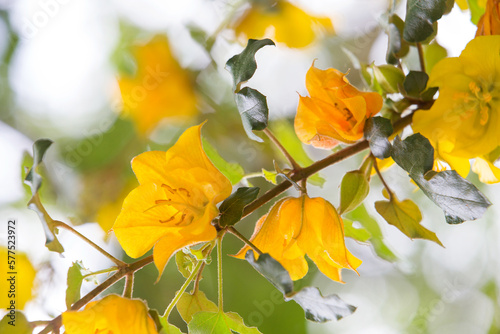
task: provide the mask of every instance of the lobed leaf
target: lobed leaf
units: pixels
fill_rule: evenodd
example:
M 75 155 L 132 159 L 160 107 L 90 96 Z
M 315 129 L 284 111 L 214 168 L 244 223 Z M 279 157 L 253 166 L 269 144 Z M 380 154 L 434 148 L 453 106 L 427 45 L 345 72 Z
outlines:
M 252 77 L 255 72 L 257 68 L 257 64 L 255 59 L 255 55 L 258 50 L 267 45 L 271 45 L 275 46 L 275 44 L 272 40 L 268 39 L 257 40 L 253 39 L 249 39 L 247 45 L 243 51 L 239 54 L 232 57 L 226 63 L 226 68 L 231 74 L 233 78 L 233 87 L 235 92 L 238 92 L 241 84 L 247 81 Z
M 224 313 L 220 311 L 218 312 L 209 312 L 203 311 L 195 314 L 188 325 L 189 333 L 192 334 L 231 334 L 235 333 L 244 334 L 262 334 L 256 327 L 247 327 L 244 323 L 243 319 L 236 313 L 232 312 Z
M 177 310 L 182 318 L 186 323 L 190 322 L 195 314 L 202 311 L 209 312 L 217 312 L 218 310 L 217 305 L 208 299 L 203 291 L 198 290 L 192 294 L 186 292 L 182 294 L 179 300 L 176 305 Z
M 65 298 L 67 309 L 71 308 L 72 304 L 80 299 L 81 288 L 84 276 L 82 273 L 83 267 L 81 262 L 77 261 L 72 263 L 74 264 L 68 269 L 67 280 L 66 298 Z
M 241 220 L 244 207 L 248 204 L 255 200 L 258 194 L 260 189 L 257 187 L 240 187 L 232 194 L 225 200 L 222 203 L 219 208 L 220 213 L 219 225 L 223 227 L 230 226 L 235 224 Z
M 392 152 L 392 147 L 388 139 L 388 138 L 393 132 L 393 128 L 390 120 L 382 117 L 372 117 L 367 120 L 365 126 L 364 130 L 364 134 L 365 138 L 369 141 L 370 149 L 374 156 L 380 159 L 384 159 L 390 157 Z
M 406 13 L 405 24 L 403 35 L 404 39 L 409 42 L 421 42 L 425 40 L 434 33 L 433 23 L 440 19 L 446 10 L 446 0 L 408 0 Z
M 292 293 L 293 289 L 293 282 L 291 279 L 289 274 L 283 266 L 279 262 L 274 259 L 268 254 L 261 254 L 257 260 L 255 259 L 253 250 L 248 250 L 244 258 L 262 275 L 272 284 L 285 295 Z

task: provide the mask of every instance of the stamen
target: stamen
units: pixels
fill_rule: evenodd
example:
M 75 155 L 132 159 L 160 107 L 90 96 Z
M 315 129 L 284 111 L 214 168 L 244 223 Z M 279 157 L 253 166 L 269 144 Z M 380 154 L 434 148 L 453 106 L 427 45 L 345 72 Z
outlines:
M 175 193 L 176 189 L 173 188 L 165 184 L 162 184 L 162 188 L 165 188 L 166 189 L 173 194 Z
M 174 220 L 176 216 L 180 211 L 177 211 L 175 214 L 168 219 L 166 220 L 159 220 L 160 223 L 167 223 Z M 182 222 L 182 219 L 181 220 Z
M 160 204 L 169 204 L 170 201 L 171 203 L 171 199 L 166 199 L 168 200 L 155 200 L 155 204 L 159 205 Z
M 187 189 L 183 188 L 179 188 L 176 190 L 180 191 L 184 191 L 185 192 L 187 197 L 191 197 L 190 194 L 190 193 Z

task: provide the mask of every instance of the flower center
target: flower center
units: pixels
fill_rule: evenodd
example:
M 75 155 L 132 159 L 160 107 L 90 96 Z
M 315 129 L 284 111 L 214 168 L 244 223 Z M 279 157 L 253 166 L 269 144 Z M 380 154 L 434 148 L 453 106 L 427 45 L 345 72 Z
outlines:
M 457 93 L 456 97 L 460 102 L 460 107 L 458 108 L 462 120 L 467 120 L 474 116 L 473 121 L 477 122 L 482 126 L 486 125 L 490 117 L 490 112 L 492 109 L 492 103 L 498 99 L 498 94 L 495 89 L 495 85 L 480 79 L 480 82 L 471 81 L 468 86 L 469 90 L 468 92 Z

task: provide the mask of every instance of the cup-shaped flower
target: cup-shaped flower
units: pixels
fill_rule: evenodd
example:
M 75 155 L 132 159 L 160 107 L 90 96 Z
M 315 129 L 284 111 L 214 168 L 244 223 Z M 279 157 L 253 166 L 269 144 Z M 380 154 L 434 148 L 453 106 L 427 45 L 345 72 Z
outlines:
M 310 198 L 306 194 L 297 198 L 288 197 L 279 201 L 273 206 L 268 214 L 264 216 L 257 222 L 254 233 L 250 241 L 261 251 L 269 254 L 275 259 L 289 272 L 292 279 L 297 280 L 305 276 L 308 271 L 308 265 L 305 259 L 306 254 L 317 266 L 320 271 L 333 280 L 342 282 L 341 277 L 341 269 L 346 268 L 354 270 L 362 263 L 346 249 L 342 221 L 332 204 L 322 198 Z M 234 256 L 243 259 L 250 246 L 245 246 Z
M 311 97 L 300 96 L 295 122 L 295 130 L 298 137 L 302 142 L 321 148 L 331 149 L 340 142 L 349 143 L 355 142 L 363 137 L 363 132 L 366 119 L 379 112 L 383 104 L 383 98 L 376 92 L 362 92 L 350 84 L 344 73 L 332 68 L 325 70 L 316 69 L 313 64 L 306 74 L 306 87 Z
M 235 23 L 234 28 L 236 35 L 242 37 L 245 41 L 250 38 L 257 39 L 268 37 L 283 43 L 292 48 L 302 48 L 307 46 L 315 40 L 317 28 L 322 28 L 328 32 L 333 34 L 333 27 L 330 19 L 310 16 L 302 10 L 286 1 L 280 0 L 275 2 L 259 1 L 252 2 L 252 7 L 245 11 L 241 18 Z
M 158 332 L 145 304 L 141 300 L 124 298 L 117 295 L 109 295 L 100 300 L 89 303 L 83 311 L 67 311 L 62 314 L 62 322 L 65 328 L 66 334 L 93 334 L 97 333 L 108 334 L 127 334 L 131 333 L 150 334 L 157 334 Z
M 420 110 L 415 113 L 412 125 L 414 132 L 419 132 L 429 139 L 443 160 L 449 163 L 452 167 L 459 164 L 469 169 L 468 159 L 479 157 L 498 158 L 498 154 L 494 154 L 500 143 L 500 88 L 498 80 L 500 76 L 500 36 L 479 36 L 469 42 L 459 57 L 446 58 L 435 65 L 430 75 L 428 87 L 439 87 L 439 95 L 432 107 L 428 110 Z
M 212 163 L 203 151 L 201 137 L 201 124 L 187 129 L 167 152 L 152 151 L 141 154 L 132 160 L 132 168 L 140 184 L 125 198 L 122 209 L 114 224 L 113 229 L 119 242 L 127 254 L 134 258 L 140 257 L 154 246 L 153 255 L 155 264 L 161 274 L 171 255 L 181 248 L 201 242 L 213 240 L 217 233 L 215 227 L 210 224 L 218 213 L 216 204 L 228 197 L 231 193 L 232 187 L 230 182 Z
M 162 119 L 167 118 L 171 120 L 193 116 L 197 113 L 196 98 L 191 80 L 188 74 L 178 63 L 171 53 L 167 38 L 159 34 L 145 45 L 135 47 L 133 54 L 136 61 L 136 67 L 134 75 L 124 74 L 118 80 L 122 98 L 124 114 L 132 119 L 139 133 L 146 134 L 154 129 Z
M 500 35 L 500 0 L 487 0 L 485 12 L 478 22 L 476 36 L 487 35 Z

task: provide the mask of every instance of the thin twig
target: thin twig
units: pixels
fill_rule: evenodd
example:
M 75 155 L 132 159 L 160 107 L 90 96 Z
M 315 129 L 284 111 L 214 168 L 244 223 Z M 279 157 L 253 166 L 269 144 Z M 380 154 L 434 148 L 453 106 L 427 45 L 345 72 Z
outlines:
M 258 249 L 255 245 L 240 233 L 232 226 L 231 226 L 227 228 L 227 231 L 234 235 L 246 244 L 251 248 L 257 253 L 260 255 L 264 254 L 263 253 L 262 251 Z
M 422 44 L 418 42 L 419 43 L 416 43 L 417 48 L 419 57 L 420 67 L 420 68 L 422 72 L 426 72 L 425 63 L 424 53 Z
M 376 158 L 373 154 L 370 154 L 370 158 L 371 157 L 373 162 L 373 166 L 378 176 L 387 192 L 389 196 L 389 200 L 390 198 L 392 200 L 394 195 L 393 194 L 392 190 L 389 187 L 382 175 L 378 167 L 378 164 Z
M 199 289 L 199 284 L 202 278 L 202 273 L 206 265 L 206 263 L 207 262 L 203 261 L 202 265 L 196 277 L 194 284 L 193 291 L 192 289 L 192 294 L 196 294 Z
M 286 149 L 274 135 L 268 128 L 267 128 L 263 130 L 263 131 L 268 137 L 278 148 L 290 163 L 292 168 L 296 171 L 300 170 L 301 169 L 300 165 L 296 162 Z

